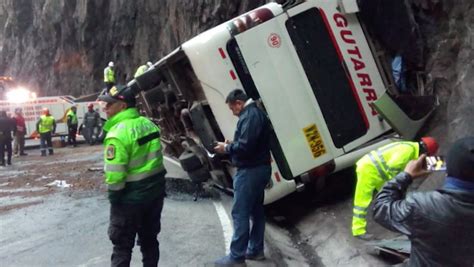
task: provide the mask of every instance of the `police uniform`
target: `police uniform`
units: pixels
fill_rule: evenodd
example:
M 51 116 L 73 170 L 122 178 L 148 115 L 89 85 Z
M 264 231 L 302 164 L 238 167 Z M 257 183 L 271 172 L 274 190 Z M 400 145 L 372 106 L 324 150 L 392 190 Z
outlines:
M 135 98 L 129 88 L 113 86 L 107 95 L 100 96 L 99 100 L 109 103 L 120 100 L 126 102 L 129 107 L 110 117 L 104 125 L 104 130 L 106 130 L 104 160 L 105 181 L 108 187 L 108 194 L 111 205 L 110 214 L 109 237 L 113 244 L 112 266 L 129 266 L 132 252 L 137 233 L 140 240 L 144 266 L 156 266 L 159 259 L 159 245 L 157 236 L 160 231 L 160 221 L 165 191 L 165 177 L 166 171 L 163 165 L 163 159 L 159 127 L 148 119 L 140 115 L 138 111 L 134 106 Z
M 374 190 L 378 192 L 385 183 L 403 170 L 409 161 L 419 157 L 420 149 L 419 143 L 415 142 L 402 141 L 389 144 L 369 153 L 360 159 L 356 164 L 357 182 L 354 200 L 352 227 L 352 232 L 353 236 L 361 236 L 366 234 L 366 228 L 367 222 L 366 217 L 368 207 L 372 201 Z

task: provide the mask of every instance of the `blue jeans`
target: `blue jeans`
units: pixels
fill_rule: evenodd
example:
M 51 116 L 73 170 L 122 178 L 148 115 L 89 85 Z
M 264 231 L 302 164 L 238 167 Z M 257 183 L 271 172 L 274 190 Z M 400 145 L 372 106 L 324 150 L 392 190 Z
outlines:
M 263 252 L 264 244 L 265 219 L 263 206 L 264 196 L 264 190 L 271 177 L 271 165 L 263 165 L 251 168 L 244 168 L 238 169 L 233 180 L 234 194 L 232 211 L 232 215 L 234 227 L 234 232 L 230 249 L 230 255 L 233 259 L 238 260 L 244 259 L 246 253 L 254 255 Z M 250 220 L 252 220 L 252 227 L 250 230 Z

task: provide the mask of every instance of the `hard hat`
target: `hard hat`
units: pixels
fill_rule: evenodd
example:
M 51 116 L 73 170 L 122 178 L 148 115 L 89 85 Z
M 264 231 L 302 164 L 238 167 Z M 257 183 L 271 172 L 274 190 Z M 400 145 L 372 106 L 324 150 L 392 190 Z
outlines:
M 439 147 L 439 146 L 436 140 L 432 137 L 423 137 L 422 136 L 421 141 L 424 145 L 425 148 L 428 155 L 435 155 Z
M 147 67 L 152 67 L 153 66 L 152 62 L 148 61 L 146 64 L 149 66 Z
M 90 103 L 86 106 L 89 108 L 93 108 L 94 107 L 93 103 Z
M 114 62 L 110 61 L 108 64 L 109 67 L 114 67 Z
M 49 109 L 45 107 L 45 108 L 42 109 L 43 114 L 49 114 Z

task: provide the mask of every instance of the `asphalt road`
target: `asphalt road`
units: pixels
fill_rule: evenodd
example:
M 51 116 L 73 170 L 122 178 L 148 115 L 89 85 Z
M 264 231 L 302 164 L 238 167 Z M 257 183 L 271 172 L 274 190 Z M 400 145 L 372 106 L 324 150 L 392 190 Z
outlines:
M 101 171 L 90 171 L 90 168 L 100 170 L 102 163 L 102 147 L 81 145 L 77 148 L 63 148 L 55 150 L 54 157 L 41 158 L 38 151 L 28 151 L 29 156 L 14 159 L 14 166 L 0 170 L 0 266 L 109 266 L 112 247 L 107 235 L 109 207 Z M 278 203 L 267 207 L 266 249 L 265 254 L 269 259 L 264 262 L 247 261 L 247 266 L 381 266 L 385 263 L 367 254 L 365 244 L 350 237 L 351 200 L 348 191 L 335 193 L 328 190 L 326 195 L 342 197 L 313 199 L 311 194 L 298 194 L 285 198 Z M 172 161 L 166 159 L 165 164 L 168 171 L 167 178 L 170 187 L 162 215 L 162 231 L 159 236 L 161 252 L 160 266 L 213 266 L 212 262 L 227 253 L 232 232 L 232 226 L 230 218 L 231 197 L 218 193 L 195 202 L 190 194 L 191 187 L 185 173 Z M 141 266 L 141 254 L 136 246 L 133 253 L 132 266 Z M 56 179 L 62 179 L 73 187 L 63 188 L 48 185 Z M 339 191 L 342 183 L 347 183 L 346 188 L 351 191 L 347 177 L 333 183 Z

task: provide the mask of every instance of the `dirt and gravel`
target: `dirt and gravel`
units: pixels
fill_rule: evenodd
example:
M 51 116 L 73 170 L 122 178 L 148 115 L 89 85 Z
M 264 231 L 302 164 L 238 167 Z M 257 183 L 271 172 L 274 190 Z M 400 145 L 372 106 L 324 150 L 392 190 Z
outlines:
M 78 191 L 87 191 L 92 190 L 105 191 L 106 189 L 103 183 L 102 160 L 102 145 L 93 146 L 81 145 L 77 147 L 54 148 L 55 154 L 47 157 L 41 157 L 39 150 L 27 150 L 28 156 L 13 158 L 12 165 L 0 169 L 0 199 L 2 199 L 0 206 L 0 213 L 14 209 L 20 209 L 32 205 L 42 203 L 41 197 L 61 191 L 71 193 Z

